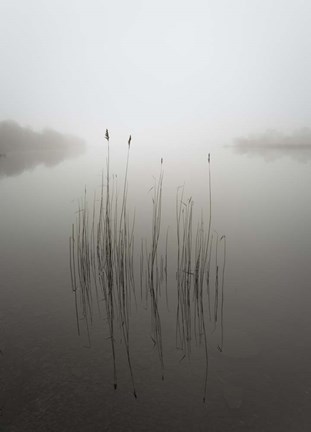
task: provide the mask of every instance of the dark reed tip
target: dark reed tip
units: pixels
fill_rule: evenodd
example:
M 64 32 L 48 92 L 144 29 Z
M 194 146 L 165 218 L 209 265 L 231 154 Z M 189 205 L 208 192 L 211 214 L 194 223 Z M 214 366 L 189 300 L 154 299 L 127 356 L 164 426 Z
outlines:
M 208 163 L 210 163 L 210 153 L 208 153 Z
M 117 388 L 117 384 L 115 382 L 114 384 L 114 390 L 118 389 Z
M 161 158 L 161 166 L 163 163 L 163 158 Z
M 207 402 L 206 401 L 205 395 L 203 398 L 203 403 Z
M 109 140 L 109 134 L 108 129 L 106 129 L 105 138 L 108 142 Z
M 129 149 L 130 148 L 131 140 L 131 138 L 132 140 L 131 135 L 129 135 L 128 144 Z
M 223 352 L 222 348 L 218 345 L 217 348 L 219 352 Z
M 161 379 L 162 377 L 162 381 L 164 381 L 164 375 L 162 375 Z
M 133 393 L 133 394 L 135 398 L 136 399 L 137 399 L 137 395 L 135 389 Z

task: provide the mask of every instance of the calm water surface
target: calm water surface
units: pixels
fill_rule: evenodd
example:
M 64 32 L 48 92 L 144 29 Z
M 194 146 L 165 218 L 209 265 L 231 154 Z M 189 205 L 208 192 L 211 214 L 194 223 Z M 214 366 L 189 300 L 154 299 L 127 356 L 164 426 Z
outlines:
M 165 372 L 165 381 L 161 380 L 159 361 L 150 336 L 150 308 L 133 306 L 131 318 L 131 352 L 138 397 L 137 401 L 132 397 L 130 377 L 122 344 L 117 344 L 118 390 L 113 389 L 111 348 L 105 321 L 98 316 L 93 324 L 91 349 L 84 331 L 79 338 L 76 327 L 74 305 L 70 279 L 68 238 L 85 185 L 90 201 L 99 189 L 105 158 L 103 149 L 91 149 L 84 155 L 49 168 L 41 166 L 20 175 L 0 178 L 0 269 L 1 273 L 0 308 L 0 384 L 0 430 L 7 431 L 256 431 L 309 431 L 311 427 L 311 346 L 310 341 L 311 313 L 310 267 L 311 259 L 311 203 L 309 189 L 311 182 L 310 162 L 303 163 L 287 156 L 268 162 L 260 157 L 251 158 L 236 154 L 229 149 L 212 149 L 212 191 L 213 229 L 227 237 L 227 262 L 225 272 L 224 349 L 221 354 L 217 349 L 217 335 L 209 339 L 209 369 L 207 401 L 202 404 L 202 391 L 205 363 L 204 350 L 194 345 L 191 358 L 182 360 L 175 346 L 176 284 L 176 247 L 175 199 L 177 186 L 185 183 L 185 195 L 194 198 L 196 221 L 202 208 L 208 215 L 208 176 L 206 155 L 183 151 L 170 159 L 164 158 L 162 241 L 169 225 L 169 313 L 163 299 L 159 306 L 162 325 Z M 141 156 L 134 149 L 130 159 L 128 208 L 132 212 L 136 211 L 135 236 L 139 255 L 140 239 L 151 235 L 151 217 L 153 176 L 159 176 L 161 155 Z M 112 151 L 112 165 L 121 182 L 126 155 Z

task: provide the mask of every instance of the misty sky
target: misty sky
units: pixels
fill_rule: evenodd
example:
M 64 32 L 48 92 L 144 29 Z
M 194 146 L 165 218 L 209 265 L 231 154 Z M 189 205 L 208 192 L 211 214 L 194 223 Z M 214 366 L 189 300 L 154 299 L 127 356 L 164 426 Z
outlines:
M 311 30 L 311 0 L 160 0 L 156 1 L 122 0 L 1 0 L 0 5 L 0 96 L 0 120 L 11 119 L 37 129 L 50 127 L 65 133 L 74 133 L 93 143 L 102 142 L 105 128 L 122 133 L 154 139 L 161 145 L 167 140 L 195 141 L 202 144 L 212 141 L 218 144 L 229 144 L 237 136 L 259 133 L 271 128 L 287 133 L 294 129 L 311 126 L 311 59 L 310 52 Z

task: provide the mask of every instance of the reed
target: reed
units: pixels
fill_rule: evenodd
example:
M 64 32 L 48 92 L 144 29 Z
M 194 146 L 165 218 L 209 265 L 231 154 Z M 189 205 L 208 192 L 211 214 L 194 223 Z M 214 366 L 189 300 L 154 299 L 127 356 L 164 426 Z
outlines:
M 224 339 L 224 286 L 225 278 L 226 258 L 226 237 L 224 234 L 219 241 L 223 241 L 223 262 L 222 273 L 221 294 L 221 298 L 220 315 L 221 329 L 220 344 L 218 345 L 218 349 L 221 353 L 223 351 Z
M 163 170 L 163 160 L 161 160 L 161 169 L 158 183 L 156 180 L 153 188 L 153 196 L 152 201 L 153 205 L 151 237 L 151 246 L 148 255 L 148 284 L 151 302 L 151 337 L 157 350 L 161 366 L 162 376 L 162 381 L 164 378 L 164 365 L 163 354 L 162 337 L 161 322 L 158 307 L 158 277 L 156 281 L 154 276 L 158 274 L 157 256 L 159 239 L 161 227 L 162 196 Z

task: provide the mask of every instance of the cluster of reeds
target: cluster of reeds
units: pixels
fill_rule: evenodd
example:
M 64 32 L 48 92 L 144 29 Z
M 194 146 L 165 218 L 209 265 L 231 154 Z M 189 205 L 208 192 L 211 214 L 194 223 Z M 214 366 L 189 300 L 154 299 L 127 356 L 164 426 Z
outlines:
M 217 350 L 222 351 L 223 347 L 224 282 L 225 271 L 226 239 L 223 235 L 220 239 L 216 232 L 216 242 L 213 241 L 213 234 L 211 230 L 212 216 L 210 155 L 208 155 L 209 181 L 209 216 L 206 224 L 202 213 L 196 229 L 195 240 L 193 236 L 193 198 L 184 199 L 184 187 L 178 188 L 176 198 L 177 256 L 177 270 L 176 274 L 177 284 L 176 340 L 177 348 L 183 352 L 182 359 L 191 355 L 192 338 L 199 345 L 203 343 L 205 354 L 205 369 L 204 392 L 203 400 L 205 401 L 207 384 L 208 368 L 208 338 L 209 332 L 215 332 L 220 318 L 220 339 Z M 219 281 L 219 242 L 224 244 L 222 263 L 221 283 Z M 214 290 L 211 286 L 211 264 L 213 256 L 215 261 Z
M 95 304 L 100 314 L 104 313 L 108 329 L 112 355 L 114 388 L 117 389 L 116 333 L 121 334 L 124 345 L 131 378 L 134 396 L 137 397 L 132 366 L 130 346 L 131 342 L 130 321 L 132 300 L 136 300 L 134 273 L 134 227 L 135 217 L 130 218 L 127 205 L 128 187 L 128 172 L 131 141 L 131 135 L 128 140 L 128 148 L 122 192 L 120 199 L 117 178 L 110 173 L 110 139 L 108 130 L 106 130 L 107 149 L 106 174 L 102 176 L 101 188 L 99 197 L 94 196 L 93 205 L 89 205 L 86 191 L 78 207 L 77 222 L 73 224 L 70 239 L 70 264 L 72 287 L 74 297 L 77 328 L 80 335 L 80 321 L 84 320 L 89 342 L 91 343 L 90 331 L 93 319 Z M 225 236 L 220 237 L 212 231 L 212 210 L 210 156 L 208 154 L 209 181 L 208 190 L 209 215 L 206 221 L 202 213 L 193 236 L 193 198 L 184 199 L 184 187 L 178 188 L 176 198 L 177 267 L 176 274 L 177 285 L 176 338 L 177 348 L 183 352 L 182 359 L 191 355 L 192 339 L 198 345 L 203 345 L 206 362 L 203 401 L 206 396 L 208 369 L 208 336 L 220 328 L 218 348 L 221 352 L 223 348 L 224 286 L 226 244 Z M 141 240 L 140 253 L 140 297 L 146 308 L 150 303 L 151 337 L 159 358 L 162 378 L 164 380 L 164 359 L 160 311 L 162 286 L 165 285 L 165 299 L 168 310 L 168 228 L 164 237 L 161 227 L 163 180 L 163 160 L 161 159 L 160 175 L 152 188 L 152 215 L 150 239 Z M 159 253 L 159 245 L 161 238 L 164 245 L 164 254 Z M 220 244 L 223 244 L 223 253 L 219 259 Z
M 99 205 L 96 205 L 97 200 L 95 196 L 92 209 L 88 206 L 86 190 L 84 200 L 79 206 L 77 224 L 72 226 L 72 233 L 70 237 L 70 263 L 72 286 L 75 298 L 75 306 L 78 331 L 80 333 L 79 319 L 83 319 L 86 324 L 87 334 L 90 342 L 90 325 L 93 319 L 94 293 L 99 311 L 103 300 L 105 317 L 107 322 L 112 351 L 114 388 L 117 389 L 116 344 L 116 330 L 121 333 L 125 348 L 132 382 L 134 396 L 137 397 L 134 380 L 130 351 L 130 307 L 132 295 L 135 291 L 133 264 L 134 238 L 134 218 L 131 224 L 127 208 L 127 202 L 128 184 L 127 180 L 131 139 L 131 135 L 128 140 L 128 148 L 122 197 L 119 201 L 117 180 L 114 176 L 111 180 L 110 167 L 110 139 L 108 129 L 104 138 L 106 138 L 108 145 L 106 165 L 106 177 L 102 176 L 101 190 L 99 200 Z

